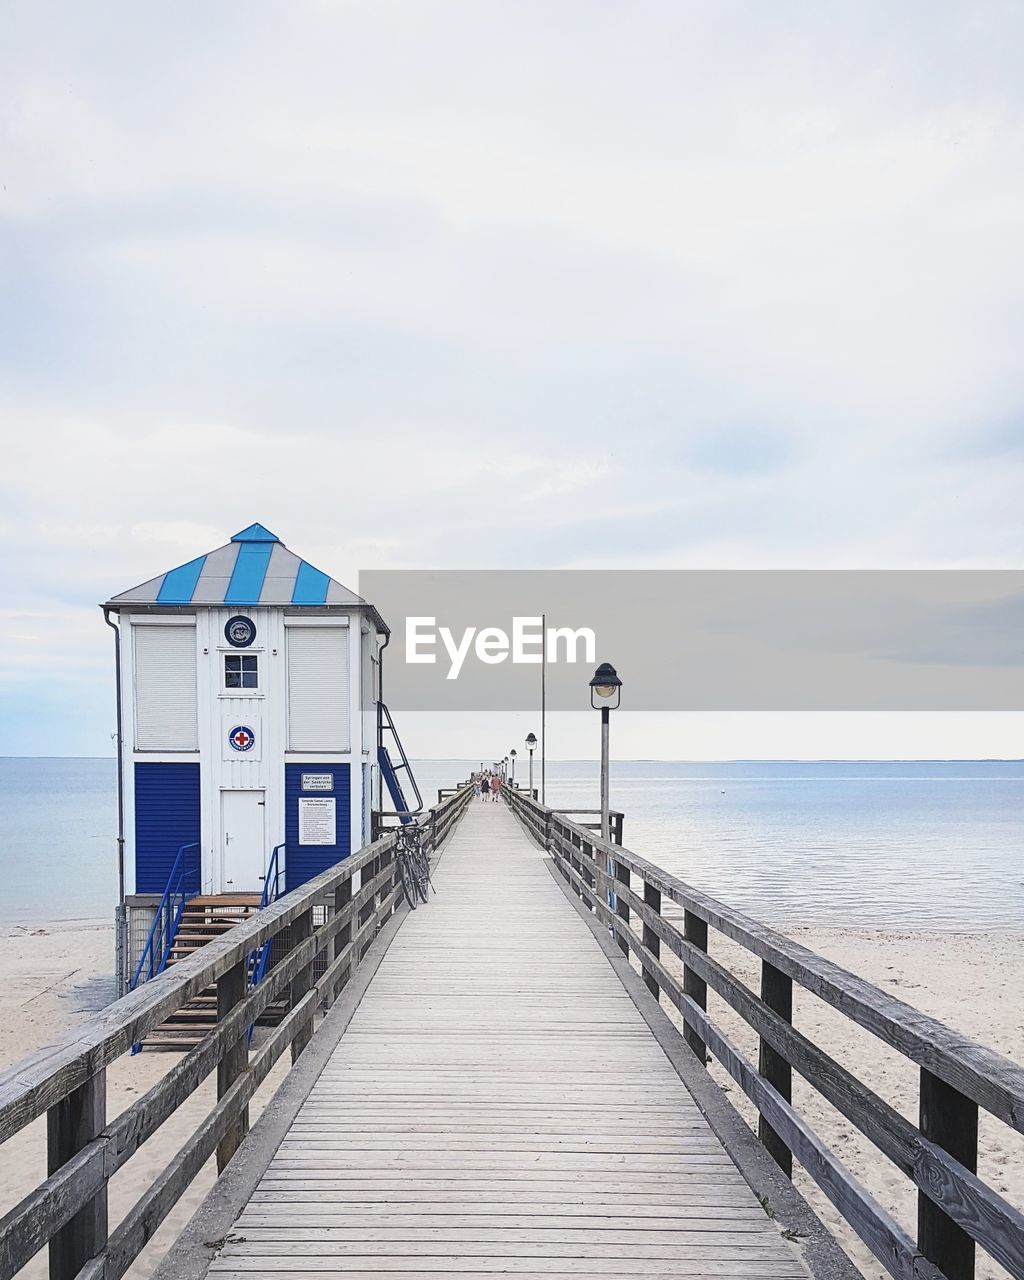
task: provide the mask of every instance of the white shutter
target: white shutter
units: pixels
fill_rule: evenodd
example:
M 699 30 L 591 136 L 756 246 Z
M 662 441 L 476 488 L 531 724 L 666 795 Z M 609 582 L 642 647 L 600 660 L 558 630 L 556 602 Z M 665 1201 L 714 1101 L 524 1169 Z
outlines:
M 138 625 L 133 625 L 136 747 L 140 751 L 186 751 L 198 749 L 196 632 L 193 625 Z
M 287 631 L 288 689 L 288 734 L 290 751 L 341 752 L 350 749 L 349 652 L 348 629 L 333 627 L 289 627 Z

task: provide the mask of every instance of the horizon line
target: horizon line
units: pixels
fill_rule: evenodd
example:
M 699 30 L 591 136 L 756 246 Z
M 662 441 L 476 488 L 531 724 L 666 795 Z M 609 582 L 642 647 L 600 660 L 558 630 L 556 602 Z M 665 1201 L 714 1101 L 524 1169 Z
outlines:
M 1024 764 L 1024 757 L 831 757 L 733 757 L 729 758 L 655 757 L 619 757 L 611 760 L 611 765 L 628 763 L 713 764 L 964 764 Z M 0 760 L 102 760 L 117 761 L 117 756 L 65 755 L 0 755 Z M 476 757 L 414 757 L 415 761 L 430 763 L 470 762 Z M 547 763 L 599 763 L 599 757 L 549 757 Z

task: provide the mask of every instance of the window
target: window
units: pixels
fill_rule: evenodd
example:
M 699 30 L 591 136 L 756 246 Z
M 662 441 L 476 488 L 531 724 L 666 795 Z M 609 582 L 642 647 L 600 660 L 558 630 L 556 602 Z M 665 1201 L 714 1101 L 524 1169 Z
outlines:
M 194 625 L 160 625 L 154 624 L 133 624 L 136 745 L 137 751 L 193 751 L 198 749 L 196 632 Z
M 287 633 L 288 701 L 288 743 L 290 751 L 348 751 L 350 746 L 349 675 L 348 631 L 340 628 L 291 626 Z
M 224 658 L 225 664 L 225 690 L 231 690 L 254 689 L 258 688 L 258 659 L 256 655 L 226 654 Z

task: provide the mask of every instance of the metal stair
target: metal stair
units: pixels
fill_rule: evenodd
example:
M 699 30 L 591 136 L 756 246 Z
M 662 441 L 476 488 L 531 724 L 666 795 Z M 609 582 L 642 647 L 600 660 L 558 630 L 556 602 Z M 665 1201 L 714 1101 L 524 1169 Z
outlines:
M 423 808 L 423 801 L 409 761 L 387 707 L 382 701 L 378 701 L 378 762 L 382 776 L 394 806 L 394 811 L 382 813 L 382 817 L 398 817 L 402 824 L 410 823 Z M 411 787 L 416 802 L 415 807 L 411 807 L 406 797 L 400 775 L 406 773 L 406 784 Z
M 172 940 L 166 963 L 169 967 L 187 958 L 208 943 L 222 936 L 232 928 L 255 914 L 261 907 L 261 894 L 223 894 L 219 895 L 197 895 L 187 900 Z M 141 1047 L 186 1051 L 194 1047 L 217 1022 L 216 988 L 211 985 L 143 1038 Z

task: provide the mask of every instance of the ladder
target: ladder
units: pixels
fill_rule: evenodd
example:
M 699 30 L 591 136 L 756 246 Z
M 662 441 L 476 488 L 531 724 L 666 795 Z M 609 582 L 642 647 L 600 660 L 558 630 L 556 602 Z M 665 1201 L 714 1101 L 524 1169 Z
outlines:
M 394 808 L 392 812 L 383 812 L 381 816 L 398 817 L 402 824 L 410 823 L 423 808 L 423 801 L 408 759 L 387 706 L 382 702 L 378 702 L 378 763 Z M 409 805 L 401 777 L 402 772 L 406 774 L 405 783 L 412 790 L 416 803 L 414 809 Z

